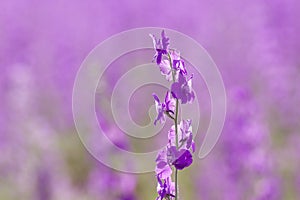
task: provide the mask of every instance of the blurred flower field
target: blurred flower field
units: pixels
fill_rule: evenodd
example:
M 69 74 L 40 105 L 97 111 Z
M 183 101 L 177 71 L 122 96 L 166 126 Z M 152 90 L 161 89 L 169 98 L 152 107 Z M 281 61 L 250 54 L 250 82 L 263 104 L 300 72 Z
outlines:
M 112 35 L 129 29 L 141 27 L 160 27 L 177 30 L 193 38 L 205 48 L 217 65 L 223 78 L 227 95 L 227 117 L 221 137 L 213 151 L 204 159 L 195 159 L 191 167 L 179 173 L 180 187 L 180 199 L 219 200 L 238 200 L 242 199 L 257 200 L 300 199 L 300 160 L 298 155 L 300 140 L 300 108 L 300 91 L 298 87 L 300 76 L 300 2 L 293 0 L 240 1 L 236 0 L 220 1 L 161 1 L 157 3 L 150 1 L 91 1 L 51 1 L 25 0 L 7 1 L 0 1 L 0 106 L 0 200 L 12 200 L 16 199 L 35 200 L 85 199 L 90 200 L 152 200 L 157 198 L 155 173 L 137 174 L 126 174 L 113 170 L 102 164 L 90 155 L 78 137 L 73 120 L 72 109 L 72 90 L 77 71 L 84 59 L 95 46 Z M 114 84 L 126 69 L 120 64 L 127 65 L 121 57 L 108 71 L 101 87 L 95 97 L 98 117 L 101 124 L 114 144 L 121 148 L 136 151 L 146 151 L 162 145 L 157 139 L 151 139 L 150 143 L 140 141 L 123 134 L 114 123 L 108 107 Z M 154 102 L 152 97 L 153 87 L 136 93 L 135 107 L 130 107 L 133 120 L 140 125 L 149 123 L 148 109 Z M 202 142 L 209 117 L 210 105 L 205 84 L 200 78 L 195 77 L 192 85 L 203 90 L 203 95 L 199 100 L 204 106 L 202 127 L 195 140 Z M 153 56 L 153 51 L 146 51 L 141 54 L 129 55 L 133 63 L 141 57 L 151 60 Z M 104 146 L 96 141 L 92 145 L 98 146 L 100 152 Z M 153 72 L 160 75 L 156 68 Z M 147 34 L 145 40 L 151 40 Z

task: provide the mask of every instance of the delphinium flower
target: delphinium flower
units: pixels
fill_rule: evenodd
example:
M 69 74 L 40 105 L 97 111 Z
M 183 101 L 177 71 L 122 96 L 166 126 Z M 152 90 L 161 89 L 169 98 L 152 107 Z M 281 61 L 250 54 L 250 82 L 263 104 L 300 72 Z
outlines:
M 175 184 L 176 183 L 172 182 L 171 177 L 168 177 L 164 179 L 164 183 L 158 174 L 157 179 L 158 182 L 157 191 L 159 195 L 157 198 L 157 200 L 163 200 L 165 198 L 169 199 L 175 197 Z
M 168 57 L 163 58 L 160 64 L 158 64 L 159 67 L 162 75 L 164 75 L 168 81 L 173 81 L 174 79 L 177 80 L 178 78 L 179 72 L 183 74 L 186 74 L 187 72 L 185 67 L 184 62 L 180 57 L 180 52 L 176 50 L 172 49 L 169 49 L 169 53 Z
M 173 82 L 170 88 L 166 93 L 164 102 L 161 102 L 156 94 L 153 94 L 157 113 L 157 116 L 154 122 L 155 126 L 159 122 L 164 123 L 167 117 L 174 121 L 174 125 L 170 129 L 168 133 L 168 141 L 167 146 L 162 149 L 158 154 L 156 160 L 156 166 L 155 171 L 158 182 L 157 190 L 158 194 L 157 200 L 168 199 L 166 200 L 178 199 L 178 181 L 177 177 L 178 171 L 190 166 L 193 161 L 192 154 L 195 150 L 195 144 L 193 140 L 192 128 L 190 119 L 183 120 L 178 124 L 178 109 L 180 101 L 183 104 L 192 103 L 195 97 L 192 87 L 192 79 L 193 75 L 188 76 L 188 74 L 184 62 L 180 56 L 180 52 L 174 49 L 169 48 L 169 40 L 163 30 L 160 36 L 162 36 L 161 40 L 150 34 L 153 42 L 156 53 L 154 57 L 162 75 L 164 75 L 167 81 L 171 81 Z M 172 180 L 173 171 L 175 171 L 174 182 Z
M 192 89 L 192 76 L 189 78 L 188 79 L 180 73 L 179 75 L 178 82 L 173 83 L 171 87 L 171 89 L 172 93 L 175 98 L 180 99 L 182 104 L 189 103 L 193 101 L 195 97 L 194 93 Z
M 165 116 L 166 115 L 170 115 L 170 113 L 174 114 L 175 110 L 175 106 L 176 102 L 174 98 L 173 99 L 170 92 L 167 92 L 166 96 L 165 97 L 165 101 L 161 103 L 157 95 L 155 94 L 153 94 L 153 96 L 155 100 L 156 110 L 158 114 L 157 118 L 156 118 L 154 123 L 156 126 L 157 121 L 161 122 L 159 123 L 164 123 L 166 119 Z
M 192 130 L 192 126 L 191 125 L 192 121 L 190 120 L 182 120 L 178 126 L 178 131 L 179 129 L 178 136 L 179 144 L 179 149 L 185 149 L 189 150 L 191 149 L 194 154 L 195 148 L 195 144 L 193 140 Z M 170 145 L 172 146 L 176 146 L 176 141 L 175 126 L 172 126 L 169 132 L 168 136 Z
M 158 65 L 161 64 L 162 59 L 164 54 L 165 56 L 168 52 L 169 40 L 169 38 L 167 38 L 164 31 L 162 31 L 161 36 L 162 37 L 161 40 L 156 38 L 154 35 L 150 34 L 150 38 L 151 36 L 153 41 L 154 47 L 156 49 L 156 53 L 154 57 L 156 60 L 156 62 Z

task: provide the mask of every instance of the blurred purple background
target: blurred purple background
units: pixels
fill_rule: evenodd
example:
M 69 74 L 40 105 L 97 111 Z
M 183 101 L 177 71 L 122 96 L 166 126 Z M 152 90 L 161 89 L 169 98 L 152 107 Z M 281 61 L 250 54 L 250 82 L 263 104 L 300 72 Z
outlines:
M 0 199 L 35 199 L 40 200 L 73 199 L 118 199 L 122 200 L 145 199 L 156 199 L 156 186 L 154 174 L 133 175 L 120 173 L 106 167 L 92 158 L 81 143 L 76 133 L 72 116 L 72 89 L 76 74 L 82 61 L 97 44 L 114 34 L 133 28 L 155 26 L 173 29 L 189 35 L 205 47 L 218 66 L 224 80 L 228 98 L 228 110 L 226 122 L 221 138 L 213 152 L 203 160 L 196 160 L 192 168 L 179 174 L 181 199 L 249 199 L 253 200 L 276 199 L 300 199 L 299 147 L 300 91 L 297 87 L 300 76 L 300 2 L 295 0 L 240 1 L 236 0 L 220 1 L 115 1 L 56 1 L 20 0 L 18 1 L 0 1 L 0 101 L 1 105 L 0 126 Z M 135 143 L 125 139 L 116 142 L 121 146 L 134 148 Z M 107 122 L 107 129 L 114 133 L 119 131 Z M 145 35 L 145 40 L 151 39 Z

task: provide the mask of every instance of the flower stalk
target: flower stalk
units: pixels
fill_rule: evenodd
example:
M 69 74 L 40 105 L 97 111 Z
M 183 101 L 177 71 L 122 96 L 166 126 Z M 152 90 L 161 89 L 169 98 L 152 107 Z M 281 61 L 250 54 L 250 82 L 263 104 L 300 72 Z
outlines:
M 176 142 L 176 147 L 178 151 L 178 125 L 178 123 L 177 125 L 178 121 L 178 112 L 179 102 L 177 98 L 176 100 L 176 108 L 174 121 L 175 125 Z M 175 169 L 175 200 L 179 199 L 178 198 L 178 171 L 179 170 Z M 175 83 L 175 79 L 174 77 L 174 81 Z
M 183 104 L 192 103 L 195 97 L 192 87 L 192 81 L 193 75 L 188 78 L 187 75 L 187 71 L 178 51 L 174 49 L 169 48 L 169 38 L 167 38 L 163 30 L 161 34 L 161 39 L 156 39 L 155 35 L 151 35 L 156 53 L 154 57 L 155 60 L 160 69 L 161 74 L 165 76 L 166 80 L 173 82 L 170 88 L 167 92 L 164 101 L 161 101 L 157 95 L 153 93 L 157 114 L 157 116 L 154 122 L 155 126 L 157 122 L 164 123 L 166 120 L 166 116 L 174 121 L 174 124 L 168 132 L 168 145 L 158 153 L 156 160 L 156 168 L 155 170 L 158 183 L 157 191 L 159 196 L 155 200 L 178 200 L 178 171 L 190 166 L 193 163 L 192 154 L 195 150 L 195 145 L 193 139 L 191 121 L 190 119 L 178 121 L 180 101 Z M 174 173 L 175 182 L 172 181 L 172 173 Z

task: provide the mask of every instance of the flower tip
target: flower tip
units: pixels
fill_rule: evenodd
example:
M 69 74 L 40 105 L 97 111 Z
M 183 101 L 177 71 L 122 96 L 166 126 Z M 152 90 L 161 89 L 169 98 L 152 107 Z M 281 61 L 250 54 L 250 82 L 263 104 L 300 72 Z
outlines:
M 159 103 L 160 101 L 158 97 L 154 92 L 152 95 L 155 101 Z
M 174 99 L 175 97 L 177 100 L 177 96 L 176 95 L 172 90 L 171 93 Z
M 190 79 L 192 79 L 194 75 L 193 72 L 190 77 Z

